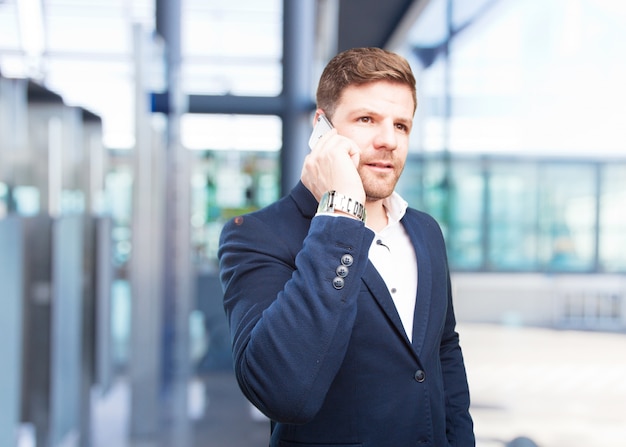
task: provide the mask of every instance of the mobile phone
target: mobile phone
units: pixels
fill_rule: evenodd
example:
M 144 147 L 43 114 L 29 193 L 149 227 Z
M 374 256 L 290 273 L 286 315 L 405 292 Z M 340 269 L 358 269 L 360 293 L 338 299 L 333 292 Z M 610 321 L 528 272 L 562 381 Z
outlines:
M 312 149 L 320 138 L 327 132 L 333 128 L 332 124 L 330 122 L 324 114 L 320 114 L 315 125 L 309 140 L 309 147 Z

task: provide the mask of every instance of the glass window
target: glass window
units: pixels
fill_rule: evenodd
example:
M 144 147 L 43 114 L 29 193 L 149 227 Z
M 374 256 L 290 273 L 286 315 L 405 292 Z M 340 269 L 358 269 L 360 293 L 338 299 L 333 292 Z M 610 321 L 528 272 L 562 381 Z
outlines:
M 446 118 L 448 113 L 447 106 L 445 75 L 445 58 L 439 56 L 427 70 L 417 71 L 416 75 L 418 79 L 417 92 L 418 105 L 415 118 L 415 125 L 411 140 L 411 151 L 418 152 L 418 151 L 439 152 L 444 151 L 449 148 L 449 132 Z
M 191 214 L 192 242 L 196 262 L 201 266 L 211 269 L 216 267 L 218 242 L 223 224 L 228 218 L 263 207 L 278 199 L 280 192 L 280 149 L 282 145 L 282 121 L 279 117 L 271 115 L 199 114 L 184 114 L 181 121 L 181 137 L 183 146 L 194 151 L 195 157 L 191 182 L 192 208 Z
M 537 251 L 536 225 L 537 213 L 537 167 L 535 163 L 527 162 L 492 162 L 489 177 L 489 202 L 488 206 L 489 238 L 488 269 L 493 270 L 530 270 L 536 267 Z
M 8 214 L 9 210 L 9 190 L 8 186 L 4 183 L 0 182 L 0 219 L 4 218 Z
M 626 263 L 618 248 L 624 246 L 624 210 L 623 164 L 597 171 L 602 156 L 621 156 L 626 140 L 621 125 L 626 117 L 626 91 L 621 86 L 626 70 L 626 58 L 618 56 L 624 53 L 626 7 L 618 1 L 583 2 L 530 0 L 523 2 L 451 1 L 431 0 L 408 34 L 402 50 L 417 74 L 418 105 L 410 151 L 435 156 L 423 163 L 420 186 L 423 190 L 420 204 L 441 223 L 450 249 L 452 266 L 471 269 L 476 265 L 496 271 L 625 271 Z M 496 157 L 521 154 L 530 156 L 524 164 L 497 161 L 488 172 L 487 195 L 483 199 L 478 195 L 480 180 L 453 170 L 451 175 L 442 161 L 448 155 L 455 161 L 466 154 L 492 154 Z M 446 43 L 448 19 L 452 18 L 452 39 Z M 485 213 L 482 227 L 476 217 L 480 210 Z M 545 157 L 563 157 L 561 165 Z M 485 263 L 476 261 L 483 255 Z
M 602 270 L 609 272 L 626 272 L 626 206 L 626 164 L 612 164 L 604 167 L 600 203 L 600 219 L 599 250 L 600 266 Z
M 475 159 L 456 160 L 439 154 L 427 157 L 409 157 L 404 172 L 398 185 L 398 191 L 412 206 L 427 212 L 438 222 L 446 239 L 450 265 L 454 268 L 469 270 L 482 269 L 484 260 L 483 239 L 484 179 L 481 160 Z
M 130 160 L 116 161 L 116 165 L 107 174 L 105 180 L 105 198 L 108 211 L 112 217 L 113 227 L 112 233 L 113 245 L 113 259 L 115 267 L 119 269 L 125 269 L 129 261 L 131 254 L 131 235 L 133 196 L 132 190 L 133 186 L 133 176 Z
M 454 1 L 431 1 L 408 35 L 404 50 L 417 69 L 420 104 L 416 118 L 424 150 L 446 149 L 457 152 L 553 155 L 621 154 L 626 143 L 626 138 L 621 125 L 626 117 L 626 91 L 622 86 L 626 73 L 625 43 L 626 29 L 623 25 L 626 9 L 623 2 L 607 1 L 528 0 L 521 2 L 486 2 L 482 0 Z M 452 5 L 454 35 L 449 44 L 449 61 L 445 60 L 446 4 Z M 441 123 L 441 106 L 449 94 L 449 122 Z
M 191 181 L 191 222 L 193 251 L 196 265 L 213 270 L 217 267 L 217 252 L 221 230 L 226 220 L 235 216 L 263 207 L 277 200 L 280 192 L 279 153 L 274 151 L 198 151 L 195 159 Z
M 449 189 L 448 187 L 449 183 L 446 164 L 442 157 L 425 159 L 422 174 L 422 193 L 421 202 L 423 207 L 422 209 L 432 215 L 438 222 L 442 229 L 444 236 L 448 235 L 449 219 L 449 204 L 448 199 Z
M 423 195 L 424 186 L 423 181 L 425 160 L 421 157 L 410 154 L 407 158 L 404 170 L 397 185 L 396 190 L 412 207 L 424 210 Z
M 540 167 L 538 207 L 538 247 L 540 264 L 544 269 L 554 271 L 589 271 L 595 269 L 596 194 L 596 166 L 592 164 L 547 164 Z
M 480 160 L 474 161 L 455 161 L 451 166 L 448 183 L 449 192 L 448 201 L 449 224 L 448 249 L 450 257 L 450 262 L 453 267 L 459 269 L 482 269 L 484 257 L 483 242 L 483 214 L 485 181 Z
M 207 2 L 203 0 L 186 0 L 183 9 L 182 44 L 183 61 L 181 85 L 187 94 L 207 94 L 220 95 L 227 94 L 242 95 L 275 96 L 282 91 L 282 2 L 278 0 L 268 0 L 260 2 L 255 0 L 239 0 L 227 2 Z

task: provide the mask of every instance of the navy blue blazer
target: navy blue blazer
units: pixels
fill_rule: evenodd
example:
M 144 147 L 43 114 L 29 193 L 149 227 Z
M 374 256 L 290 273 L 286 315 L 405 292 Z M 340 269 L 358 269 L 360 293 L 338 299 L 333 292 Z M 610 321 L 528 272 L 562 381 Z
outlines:
M 418 263 L 418 282 L 412 342 L 407 337 L 387 287 L 367 256 L 374 233 L 358 220 L 328 216 L 314 217 L 318 201 L 300 182 L 288 196 L 261 210 L 234 218 L 225 225 L 220 238 L 219 258 L 225 308 L 230 326 L 236 377 L 245 396 L 274 422 L 270 447 L 315 446 L 419 447 L 475 446 L 472 420 L 469 414 L 469 391 L 454 315 L 445 246 L 439 226 L 430 216 L 411 208 L 401 221 L 414 245 Z M 336 270 L 343 260 L 349 264 L 342 288 L 335 287 Z

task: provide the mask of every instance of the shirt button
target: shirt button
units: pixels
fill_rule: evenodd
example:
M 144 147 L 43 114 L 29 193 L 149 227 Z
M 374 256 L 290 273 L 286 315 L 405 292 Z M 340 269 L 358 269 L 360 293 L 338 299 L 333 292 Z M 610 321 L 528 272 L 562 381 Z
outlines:
M 339 290 L 343 288 L 345 284 L 344 279 L 340 277 L 335 277 L 333 280 L 333 285 L 335 289 Z
M 416 371 L 414 377 L 416 381 L 420 383 L 424 382 L 425 378 L 425 372 L 422 370 L 420 369 Z
M 349 271 L 349 268 L 343 265 L 341 265 L 336 268 L 336 273 L 338 277 L 344 278 L 348 275 Z
M 351 266 L 353 263 L 353 257 L 349 254 L 344 254 L 341 259 L 341 264 L 347 267 Z

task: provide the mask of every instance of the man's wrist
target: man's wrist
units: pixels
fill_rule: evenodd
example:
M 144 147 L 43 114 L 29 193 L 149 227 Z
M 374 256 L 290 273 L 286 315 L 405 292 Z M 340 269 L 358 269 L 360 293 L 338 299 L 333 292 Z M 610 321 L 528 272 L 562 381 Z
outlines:
M 366 216 L 365 205 L 345 195 L 333 190 L 324 193 L 319 203 L 318 209 L 318 213 L 333 213 L 340 212 L 365 222 Z

